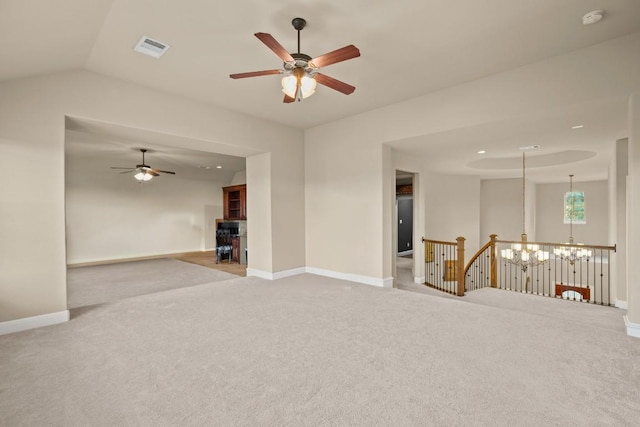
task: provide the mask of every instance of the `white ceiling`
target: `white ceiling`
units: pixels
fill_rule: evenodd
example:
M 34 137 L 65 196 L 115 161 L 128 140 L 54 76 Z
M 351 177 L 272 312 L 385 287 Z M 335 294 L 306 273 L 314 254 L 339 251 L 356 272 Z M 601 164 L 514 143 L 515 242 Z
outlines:
M 63 0 L 0 0 L 0 80 L 81 68 L 295 127 L 307 128 L 384 106 L 640 31 L 640 0 L 513 0 L 398 0 L 394 2 L 349 1 L 273 0 L 214 1 L 204 0 Z M 487 155 L 500 157 L 508 144 L 526 145 L 527 140 L 559 152 L 579 147 L 599 153 L 582 172 L 603 166 L 606 157 L 603 138 L 626 137 L 625 116 L 618 114 L 623 100 L 608 100 L 599 105 L 577 106 L 571 111 L 551 112 L 545 117 L 532 117 L 506 123 L 498 123 L 392 144 L 400 151 L 428 156 L 427 162 L 436 170 L 495 177 L 504 176 L 498 171 L 490 175 L 483 169 L 455 166 L 451 160 L 454 152 L 464 156 L 463 166 L 475 160 L 466 149 L 488 149 Z M 283 104 L 278 75 L 236 80 L 229 79 L 231 73 L 281 68 L 281 60 L 252 34 L 259 32 L 271 33 L 289 51 L 296 50 L 296 33 L 290 22 L 296 15 L 305 18 L 308 24 L 301 34 L 302 51 L 314 57 L 352 43 L 360 49 L 361 57 L 326 67 L 322 72 L 357 87 L 349 97 L 321 85 L 313 96 L 299 103 Z M 133 46 L 144 34 L 172 46 L 160 60 L 133 52 Z M 579 132 L 569 132 L 559 121 L 589 117 L 595 120 Z M 596 25 L 583 26 L 580 17 L 593 9 L 605 9 L 605 19 Z

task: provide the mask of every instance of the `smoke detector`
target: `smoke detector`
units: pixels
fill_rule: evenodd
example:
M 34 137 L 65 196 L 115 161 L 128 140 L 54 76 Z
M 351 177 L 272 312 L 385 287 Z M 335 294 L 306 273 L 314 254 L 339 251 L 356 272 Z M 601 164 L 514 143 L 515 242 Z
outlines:
M 588 25 L 593 24 L 598 22 L 603 19 L 604 11 L 602 10 L 595 10 L 590 12 L 589 12 L 582 17 L 582 21 L 583 25 Z
M 167 51 L 170 46 L 168 44 L 158 41 L 146 36 L 143 36 L 134 47 L 134 50 L 138 52 L 155 58 L 159 58 Z

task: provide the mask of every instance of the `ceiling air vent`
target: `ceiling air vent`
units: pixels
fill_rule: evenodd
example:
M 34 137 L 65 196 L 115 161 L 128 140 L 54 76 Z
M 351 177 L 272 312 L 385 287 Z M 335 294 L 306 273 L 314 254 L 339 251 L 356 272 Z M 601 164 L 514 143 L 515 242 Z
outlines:
M 155 58 L 159 58 L 168 50 L 170 46 L 162 42 L 153 39 L 146 36 L 143 36 L 134 47 L 135 51 L 151 56 Z

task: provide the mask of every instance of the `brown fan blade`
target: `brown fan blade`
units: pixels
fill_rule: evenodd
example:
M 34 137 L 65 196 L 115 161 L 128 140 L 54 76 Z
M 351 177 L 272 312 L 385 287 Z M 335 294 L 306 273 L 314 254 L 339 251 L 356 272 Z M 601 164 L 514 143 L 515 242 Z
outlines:
M 327 66 L 336 63 L 355 58 L 360 56 L 360 51 L 353 45 L 349 45 L 331 52 L 327 53 L 315 58 L 310 61 L 315 67 L 319 68 Z
M 320 84 L 324 85 L 342 93 L 348 95 L 355 91 L 355 87 L 333 78 L 323 74 L 317 73 L 314 78 Z
M 130 169 L 132 170 L 123 171 L 125 172 L 120 172 L 120 174 L 124 174 L 133 172 L 136 170 L 134 169 Z M 120 169 L 122 168 L 117 168 Z
M 291 103 L 295 101 L 295 99 L 285 94 L 284 97 L 284 98 L 283 102 L 286 103 Z
M 279 57 L 285 62 L 290 62 L 295 60 L 288 51 L 277 41 L 270 34 L 266 33 L 255 33 L 255 36 L 274 52 Z
M 233 79 L 237 79 L 244 78 L 261 76 L 268 75 L 281 74 L 283 70 L 277 69 L 273 69 L 275 70 L 267 70 L 250 72 L 242 73 L 232 74 L 229 76 Z
M 147 171 L 153 175 L 158 176 L 160 172 L 161 173 L 170 174 L 175 175 L 175 172 L 171 171 L 167 171 L 154 169 L 148 169 Z
M 109 167 L 112 169 L 128 169 L 133 170 L 136 168 L 126 167 Z

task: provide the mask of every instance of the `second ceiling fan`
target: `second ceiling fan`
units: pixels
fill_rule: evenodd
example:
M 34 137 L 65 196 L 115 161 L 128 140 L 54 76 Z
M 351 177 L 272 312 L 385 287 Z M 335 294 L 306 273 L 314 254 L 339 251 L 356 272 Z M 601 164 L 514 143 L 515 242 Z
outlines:
M 306 21 L 302 18 L 294 18 L 291 23 L 298 33 L 298 53 L 290 53 L 268 33 L 255 33 L 255 36 L 281 58 L 284 63 L 283 69 L 277 69 L 231 74 L 230 78 L 237 79 L 278 74 L 284 74 L 282 81 L 282 90 L 285 94 L 283 102 L 289 103 L 303 99 L 313 94 L 318 83 L 348 95 L 355 91 L 355 87 L 319 72 L 319 68 L 361 56 L 359 50 L 353 45 L 349 45 L 314 58 L 310 56 L 300 52 L 300 32 L 306 25 Z
M 145 153 L 149 150 L 145 149 L 138 150 L 142 153 L 142 163 L 138 164 L 134 167 L 111 167 L 111 169 L 125 169 L 125 171 L 120 174 L 135 172 L 134 178 L 141 182 L 150 181 L 154 176 L 158 176 L 161 174 L 159 173 L 175 175 L 176 173 L 172 171 L 160 170 L 151 168 L 149 165 L 145 164 Z

